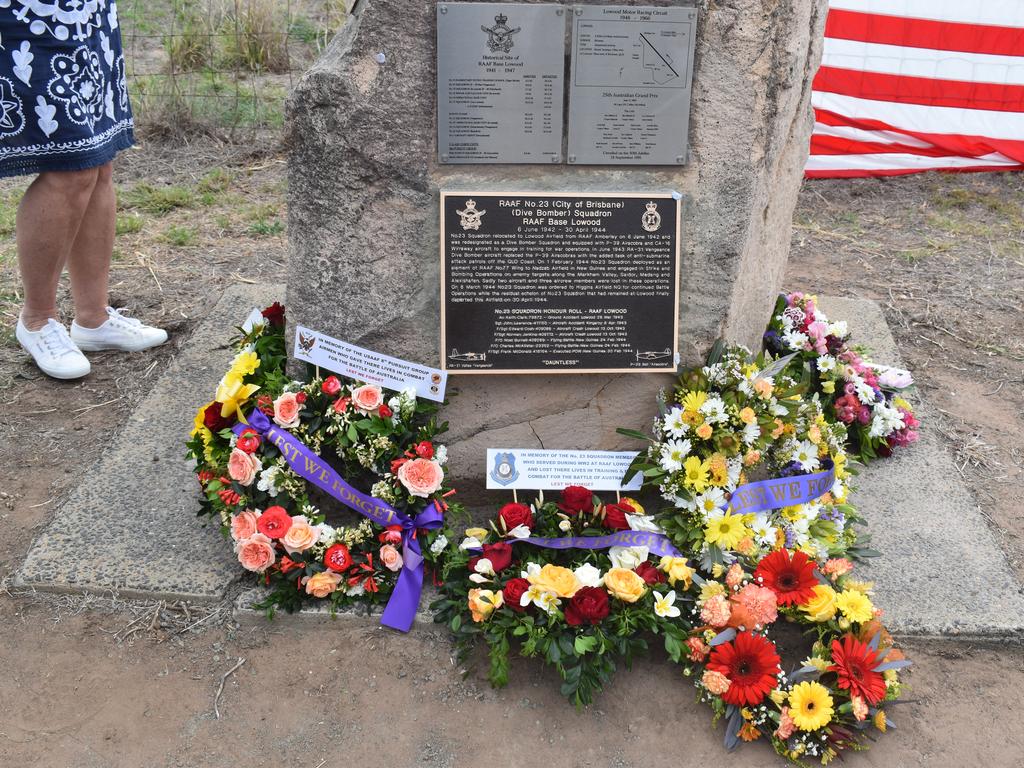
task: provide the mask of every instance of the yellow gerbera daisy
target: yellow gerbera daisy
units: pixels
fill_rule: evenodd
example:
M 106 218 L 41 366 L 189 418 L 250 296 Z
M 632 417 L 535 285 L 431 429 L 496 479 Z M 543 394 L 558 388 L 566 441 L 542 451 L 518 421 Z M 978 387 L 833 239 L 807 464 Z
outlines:
M 706 581 L 701 587 L 699 596 L 700 602 L 705 602 L 715 596 L 725 594 L 726 590 L 725 586 L 719 582 L 711 581 Z
M 732 550 L 747 534 L 747 530 L 744 524 L 744 515 L 727 514 L 712 521 L 705 527 L 705 538 L 709 543 L 716 544 L 723 549 Z
M 805 731 L 814 731 L 827 725 L 831 720 L 834 712 L 833 707 L 833 700 L 826 687 L 816 682 L 803 682 L 793 686 L 789 696 L 790 715 L 798 729 Z
M 878 730 L 883 733 L 887 730 L 886 716 L 883 710 L 879 709 L 873 717 L 873 723 Z
M 836 600 L 837 607 L 847 619 L 854 622 L 863 623 L 871 620 L 874 615 L 874 608 L 870 599 L 864 593 L 851 589 L 845 589 L 838 596 Z
M 693 411 L 698 411 L 705 402 L 707 398 L 707 393 L 703 391 L 688 391 L 681 401 L 684 410 Z
M 689 456 L 684 463 L 684 482 L 685 486 L 692 489 L 698 493 L 702 493 L 707 488 L 708 482 L 708 467 L 707 462 L 702 462 L 697 456 Z
M 199 408 L 194 418 L 193 427 L 192 431 L 190 433 L 190 438 L 200 433 L 204 428 L 206 430 L 204 418 L 206 409 L 214 403 L 211 402 Z
M 250 351 L 248 352 L 241 352 L 237 354 L 232 363 L 228 375 L 233 375 L 242 378 L 253 373 L 260 366 L 260 360 L 258 356 L 255 352 Z

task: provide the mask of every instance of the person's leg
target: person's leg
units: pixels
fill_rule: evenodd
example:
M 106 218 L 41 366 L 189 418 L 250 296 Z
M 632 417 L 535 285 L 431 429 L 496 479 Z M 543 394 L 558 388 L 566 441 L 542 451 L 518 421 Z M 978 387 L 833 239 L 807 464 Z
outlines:
M 16 221 L 16 235 L 18 259 L 25 297 L 21 317 L 24 326 L 31 332 L 42 328 L 49 318 L 57 318 L 56 293 L 60 276 L 89 204 L 99 175 L 97 168 L 82 171 L 50 172 L 41 173 L 28 188 L 19 205 Z
M 85 328 L 97 328 L 107 320 L 109 272 L 115 234 L 116 208 L 116 198 L 112 175 L 112 162 L 99 167 L 96 183 L 68 257 L 68 267 L 75 310 L 75 323 Z

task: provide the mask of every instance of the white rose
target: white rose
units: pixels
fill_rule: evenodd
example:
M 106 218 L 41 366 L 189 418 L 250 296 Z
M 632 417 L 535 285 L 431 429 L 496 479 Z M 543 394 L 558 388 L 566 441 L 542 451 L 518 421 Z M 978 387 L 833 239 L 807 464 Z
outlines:
M 437 555 L 448 545 L 448 540 L 444 534 L 439 534 L 430 547 L 430 553 Z
M 624 547 L 626 546 L 614 546 L 609 549 L 609 556 L 615 568 L 622 568 L 628 570 L 633 570 L 642 563 L 647 561 L 649 554 L 649 548 L 642 546 Z
M 603 577 L 600 570 L 591 564 L 587 563 L 577 568 L 574 573 L 581 584 L 586 587 L 599 587 L 603 585 Z

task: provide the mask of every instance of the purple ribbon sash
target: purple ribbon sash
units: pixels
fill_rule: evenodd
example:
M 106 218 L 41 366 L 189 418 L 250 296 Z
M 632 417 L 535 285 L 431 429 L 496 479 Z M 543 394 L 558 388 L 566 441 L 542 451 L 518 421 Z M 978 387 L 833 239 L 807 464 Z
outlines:
M 414 519 L 397 510 L 384 501 L 364 493 L 351 486 L 332 468 L 298 439 L 285 430 L 277 427 L 257 408 L 248 415 L 248 423 L 239 422 L 232 428 L 237 436 L 250 427 L 278 448 L 292 470 L 302 477 L 345 505 L 381 526 L 402 526 L 403 565 L 391 596 L 382 614 L 381 624 L 405 632 L 411 628 L 421 596 L 424 572 L 422 550 L 414 534 L 417 529 L 435 529 L 441 526 L 444 517 L 435 504 L 429 505 Z
M 523 542 L 550 549 L 604 549 L 616 546 L 646 546 L 651 554 L 658 556 L 683 557 L 679 551 L 665 535 L 651 532 L 636 531 L 628 530 L 602 536 L 590 537 L 566 537 L 554 538 L 528 537 L 517 539 L 509 539 L 510 543 Z

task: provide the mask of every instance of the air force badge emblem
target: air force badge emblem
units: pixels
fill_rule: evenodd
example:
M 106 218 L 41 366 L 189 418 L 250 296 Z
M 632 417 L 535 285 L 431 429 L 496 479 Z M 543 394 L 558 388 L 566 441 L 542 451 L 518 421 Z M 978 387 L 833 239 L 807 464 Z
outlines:
M 514 45 L 513 35 L 521 31 L 521 27 L 510 28 L 507 24 L 508 18 L 503 14 L 499 14 L 495 16 L 495 25 L 489 28 L 481 25 L 481 30 L 488 34 L 487 46 L 493 53 L 508 53 Z

